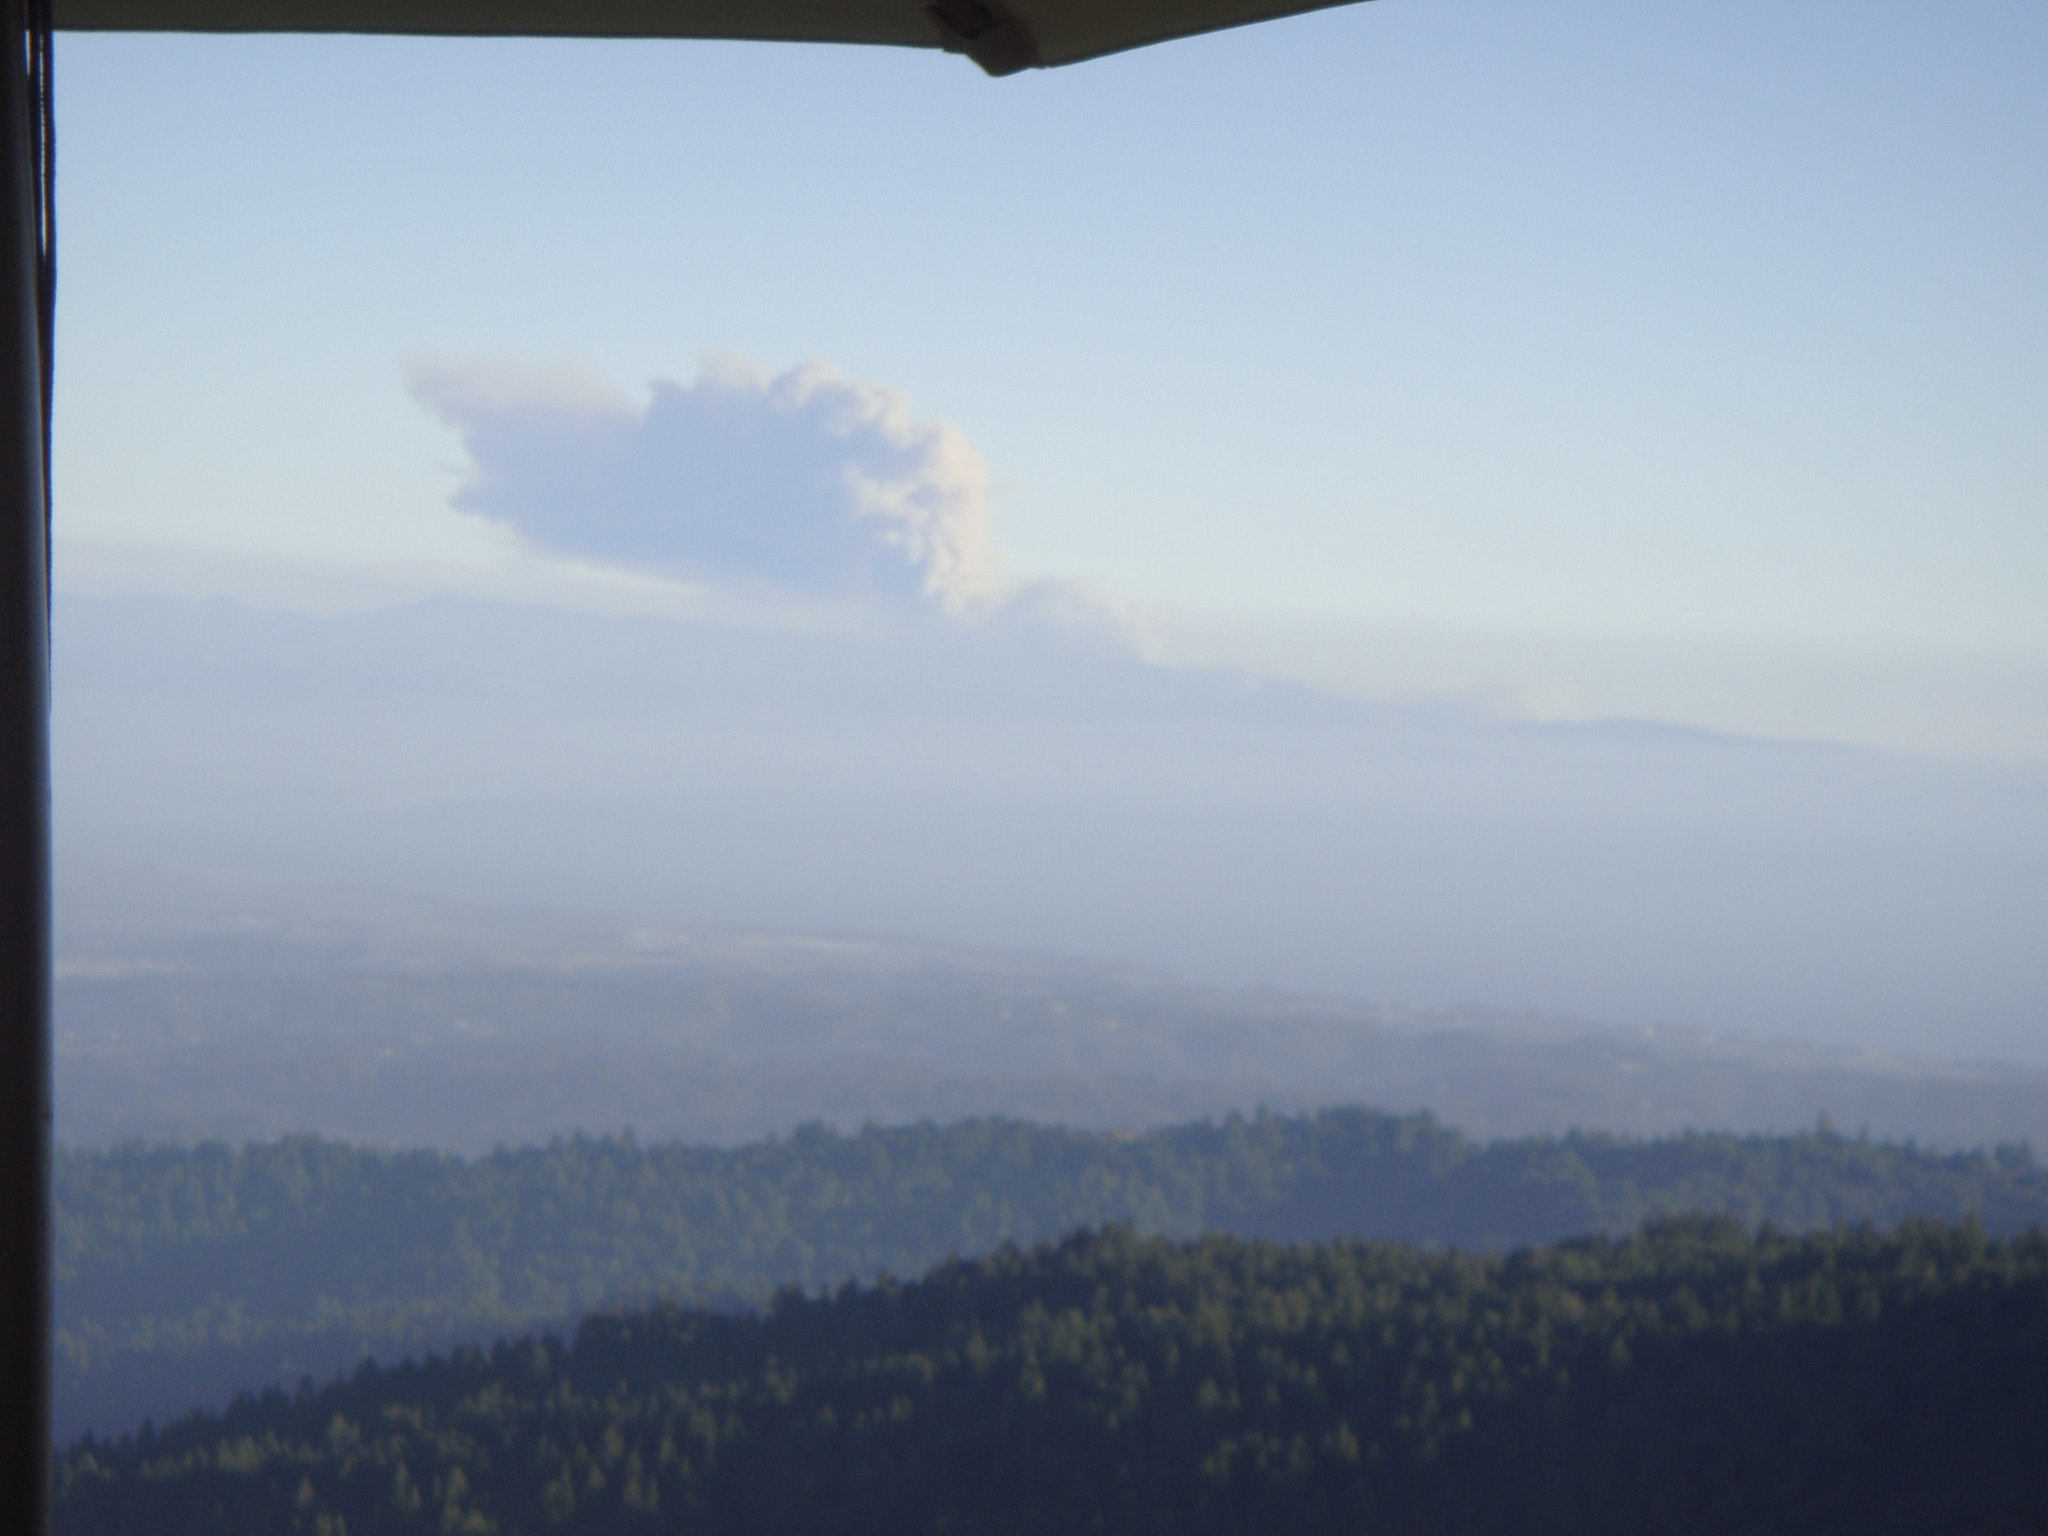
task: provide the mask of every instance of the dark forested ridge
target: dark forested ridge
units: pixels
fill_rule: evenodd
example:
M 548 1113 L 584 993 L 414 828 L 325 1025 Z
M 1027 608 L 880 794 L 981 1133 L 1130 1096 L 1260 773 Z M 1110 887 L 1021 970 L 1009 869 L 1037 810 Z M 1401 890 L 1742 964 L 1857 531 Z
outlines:
M 1430 1118 L 1350 1109 L 1296 1117 L 1261 1115 L 1123 1136 L 995 1121 L 836 1133 L 819 1129 L 732 1150 L 581 1138 L 469 1160 L 441 1153 L 376 1151 L 310 1137 L 242 1146 L 61 1151 L 57 1162 L 59 1431 L 113 1430 L 225 1400 L 239 1389 L 512 1332 L 569 1325 L 590 1308 L 661 1298 L 726 1308 L 763 1302 L 778 1286 L 829 1287 L 1109 1222 L 1176 1239 L 1217 1231 L 1275 1239 L 1384 1238 L 1485 1250 L 1630 1229 L 1661 1212 L 1714 1212 L 1798 1232 L 1849 1223 L 1974 1216 L 1995 1236 L 2048 1224 L 2048 1179 L 2023 1148 L 1952 1155 L 1817 1132 L 1792 1137 L 1685 1136 L 1649 1141 L 1587 1135 L 1476 1143 Z
M 1501 1256 L 1432 1253 L 1389 1243 L 1298 1247 L 1211 1237 L 1182 1247 L 1115 1229 L 943 1266 L 918 1283 L 783 1297 L 759 1317 L 660 1308 L 591 1318 L 568 1345 L 532 1339 L 237 1402 L 135 1439 L 74 1445 L 58 1462 L 58 1531 L 65 1536 L 400 1536 L 415 1533 L 919 1533 L 1452 1533 L 2005 1533 L 2048 1529 L 2048 1238 L 1995 1242 L 1978 1227 L 1909 1223 L 1888 1237 L 1865 1227 L 1801 1237 L 1748 1232 L 1724 1218 L 1655 1222 L 1630 1241 L 1593 1238 Z

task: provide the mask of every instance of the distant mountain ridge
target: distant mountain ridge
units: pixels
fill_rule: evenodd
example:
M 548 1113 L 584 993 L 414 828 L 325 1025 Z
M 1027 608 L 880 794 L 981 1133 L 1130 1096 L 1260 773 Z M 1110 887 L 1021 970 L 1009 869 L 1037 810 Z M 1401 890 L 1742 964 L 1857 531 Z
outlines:
M 1118 957 L 1207 983 L 1552 1014 L 2047 1064 L 2040 1024 L 2048 973 L 2035 915 L 2048 903 L 2048 771 L 1743 738 L 1651 724 L 1521 724 L 1461 709 L 1372 705 L 1238 674 L 1151 664 L 1114 636 L 1019 619 L 976 624 L 845 615 L 825 629 L 571 611 L 450 598 L 322 618 L 171 598 L 69 598 L 57 603 L 52 745 L 60 878 L 89 857 L 497 903 L 623 911 L 692 930 L 908 936 L 950 946 Z

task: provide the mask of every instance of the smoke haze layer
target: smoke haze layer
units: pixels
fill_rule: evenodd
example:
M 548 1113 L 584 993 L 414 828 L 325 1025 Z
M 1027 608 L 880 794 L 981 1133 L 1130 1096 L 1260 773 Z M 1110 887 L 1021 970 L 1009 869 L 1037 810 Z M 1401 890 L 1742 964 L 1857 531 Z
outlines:
M 331 619 L 161 599 L 64 599 L 59 605 L 55 748 L 59 852 L 609 911 L 695 925 L 876 934 L 1127 959 L 1212 983 L 1258 983 L 1427 1005 L 1483 1004 L 1633 1023 L 1664 1022 L 1943 1056 L 2043 1060 L 2048 967 L 2037 919 L 2048 906 L 2048 784 L 2040 775 L 1627 724 L 1537 727 L 1355 705 L 1304 689 L 1147 664 L 1100 635 L 1027 621 L 964 623 L 934 615 L 830 632 L 772 631 L 445 600 Z

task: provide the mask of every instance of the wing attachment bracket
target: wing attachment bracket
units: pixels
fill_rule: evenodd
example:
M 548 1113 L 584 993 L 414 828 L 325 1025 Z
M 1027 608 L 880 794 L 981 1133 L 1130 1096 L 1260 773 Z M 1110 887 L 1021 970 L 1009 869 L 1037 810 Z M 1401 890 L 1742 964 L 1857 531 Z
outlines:
M 925 7 L 943 49 L 968 56 L 990 76 L 1000 77 L 1043 65 L 1035 38 L 1022 20 L 983 0 L 934 0 Z

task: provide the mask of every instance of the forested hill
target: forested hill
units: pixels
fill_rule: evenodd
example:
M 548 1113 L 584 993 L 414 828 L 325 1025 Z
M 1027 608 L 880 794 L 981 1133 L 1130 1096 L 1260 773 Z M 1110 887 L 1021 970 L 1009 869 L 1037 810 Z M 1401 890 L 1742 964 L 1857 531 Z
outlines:
M 1694 1135 L 1647 1142 L 1586 1135 L 1477 1144 L 1423 1114 L 1400 1117 L 1353 1109 L 1299 1117 L 1260 1115 L 1123 1137 L 993 1120 L 837 1134 L 820 1129 L 732 1150 L 580 1138 L 468 1160 L 438 1153 L 374 1151 L 307 1137 L 250 1146 L 60 1151 L 57 1161 L 59 1430 L 116 1429 L 225 1400 L 237 1390 L 309 1374 L 322 1379 L 370 1354 L 384 1359 L 541 1325 L 563 1327 L 589 1308 L 660 1297 L 724 1306 L 763 1302 L 775 1288 L 920 1273 L 935 1262 L 1112 1221 L 1177 1239 L 1214 1231 L 1297 1240 L 1370 1237 L 1494 1249 L 1595 1232 L 1618 1234 L 1661 1212 L 1719 1212 L 1796 1231 L 1848 1223 L 1975 1215 L 1994 1236 L 2048 1223 L 2048 1178 L 2021 1148 L 1954 1156 L 1818 1132 L 1783 1138 Z
M 1974 1226 L 1751 1237 L 1733 1222 L 1695 1218 L 1654 1225 L 1632 1242 L 1593 1239 L 1501 1257 L 1432 1254 L 1393 1245 L 1287 1247 L 1213 1238 L 1183 1247 L 1113 1231 L 943 1267 L 919 1283 L 780 1298 L 764 1317 L 663 1309 L 591 1319 L 567 1349 L 546 1339 L 358 1374 L 323 1390 L 267 1394 L 132 1440 L 72 1447 L 57 1467 L 59 1536 L 406 1536 L 410 1533 L 815 1533 L 1223 1533 L 1400 1531 L 1410 1536 L 1799 1531 L 1804 1535 L 2040 1531 L 2048 1512 L 2048 1239 L 1991 1242 Z

